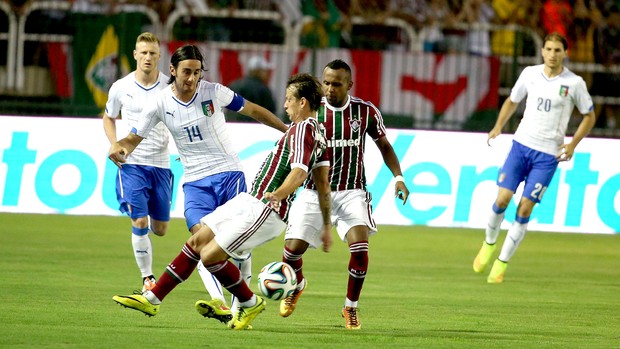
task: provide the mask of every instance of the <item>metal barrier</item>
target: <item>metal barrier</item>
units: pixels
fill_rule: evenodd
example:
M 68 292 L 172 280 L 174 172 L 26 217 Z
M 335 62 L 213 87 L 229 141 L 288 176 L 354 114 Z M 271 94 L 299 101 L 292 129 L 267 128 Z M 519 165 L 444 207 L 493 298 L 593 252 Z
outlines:
M 10 73 L 15 71 L 15 76 L 14 89 L 17 94 L 25 92 L 25 78 L 24 53 L 24 49 L 26 41 L 33 42 L 48 43 L 52 42 L 69 43 L 72 41 L 72 36 L 64 34 L 44 33 L 26 33 L 26 22 L 29 15 L 36 11 L 55 10 L 70 12 L 72 5 L 70 1 L 34 1 L 25 10 L 23 14 L 17 18 L 17 23 L 16 38 L 14 46 L 9 48 L 8 57 L 13 59 L 12 63 L 15 69 L 7 68 Z M 148 17 L 156 33 L 160 33 L 162 27 L 159 20 L 159 16 L 154 10 L 143 5 L 133 5 L 121 4 L 118 10 L 121 12 L 128 12 L 128 10 L 143 13 Z M 94 5 L 93 9 L 103 12 L 103 8 L 99 5 Z M 6 3 L 0 3 L 1 6 Z
M 273 11 L 253 10 L 239 9 L 232 11 L 224 9 L 210 9 L 207 11 L 194 11 L 191 13 L 184 8 L 177 8 L 169 14 L 165 23 L 163 32 L 161 36 L 162 40 L 167 42 L 174 39 L 173 31 L 174 27 L 178 20 L 186 16 L 190 16 L 198 18 L 223 18 L 272 21 L 282 27 L 284 34 L 284 41 L 279 45 L 270 44 L 245 42 L 220 42 L 214 43 L 217 47 L 237 48 L 241 49 L 249 48 L 277 46 L 284 47 L 295 50 L 299 48 L 298 39 L 294 34 L 293 28 L 288 22 L 282 20 L 282 15 L 278 12 Z
M 0 41 L 7 41 L 7 47 L 6 56 L 7 54 L 6 78 L 4 86 L 0 85 L 0 91 L 4 91 L 13 90 L 15 83 L 16 60 L 17 40 L 17 19 L 9 4 L 5 2 L 0 2 L 0 10 L 6 14 L 8 21 L 8 32 L 4 33 L 0 33 Z
M 28 96 L 29 85 L 37 86 L 50 76 L 32 75 L 33 70 L 37 74 L 44 73 L 45 68 L 26 71 L 24 46 L 28 43 L 45 43 L 56 42 L 72 44 L 73 37 L 64 33 L 56 33 L 52 30 L 38 33 L 28 32 L 30 24 L 25 24 L 34 11 L 58 10 L 70 13 L 72 9 L 70 1 L 51 1 L 33 1 L 22 15 L 15 14 L 8 3 L 0 1 L 0 16 L 5 15 L 8 20 L 8 30 L 0 33 L 0 41 L 7 43 L 6 62 L 6 71 L 0 74 L 0 91 L 7 97 Z M 147 17 L 153 32 L 157 34 L 164 44 L 174 40 L 174 31 L 183 17 L 269 21 L 269 28 L 279 31 L 277 39 L 260 43 L 254 42 L 211 42 L 212 47 L 236 50 L 278 50 L 284 52 L 298 52 L 303 49 L 300 44 L 300 39 L 303 25 L 313 17 L 306 17 L 294 24 L 284 19 L 282 14 L 276 11 L 211 9 L 201 12 L 190 11 L 178 8 L 169 14 L 166 21 L 162 23 L 156 11 L 144 5 L 122 4 L 117 7 L 116 11 L 127 12 L 139 11 Z M 500 78 L 499 96 L 504 97 L 508 96 L 518 74 L 526 66 L 541 63 L 540 47 L 542 47 L 542 38 L 531 28 L 515 25 L 503 26 L 499 24 L 458 24 L 454 29 L 465 31 L 479 30 L 488 32 L 489 36 L 498 31 L 511 30 L 528 40 L 527 54 L 497 54 L 504 74 Z M 417 31 L 403 19 L 389 18 L 379 25 L 397 28 L 399 36 L 394 42 L 399 52 L 424 52 L 424 30 Z M 595 63 L 586 63 L 566 62 L 567 66 L 578 74 L 587 73 L 599 73 L 620 74 L 620 66 L 608 67 Z M 593 96 L 594 104 L 620 106 L 620 98 L 607 96 Z M 378 25 L 361 17 L 351 17 L 353 26 Z M 620 129 L 615 131 L 620 138 Z M 31 80 L 27 80 L 26 76 L 33 76 Z M 195 32 L 197 28 L 187 28 Z

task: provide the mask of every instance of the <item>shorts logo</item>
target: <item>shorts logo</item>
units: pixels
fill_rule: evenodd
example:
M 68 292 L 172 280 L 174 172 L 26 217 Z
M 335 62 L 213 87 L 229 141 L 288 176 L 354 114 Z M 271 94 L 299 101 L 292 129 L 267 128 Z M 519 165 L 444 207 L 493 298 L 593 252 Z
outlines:
M 500 183 L 504 181 L 506 176 L 506 174 L 505 173 L 501 173 L 499 176 L 498 181 Z
M 213 102 L 210 100 L 206 101 L 201 102 L 201 105 L 203 113 L 205 116 L 210 117 L 214 114 L 214 111 Z
M 561 85 L 561 87 L 559 93 L 560 96 L 565 97 L 567 96 L 569 91 L 569 87 L 565 85 Z

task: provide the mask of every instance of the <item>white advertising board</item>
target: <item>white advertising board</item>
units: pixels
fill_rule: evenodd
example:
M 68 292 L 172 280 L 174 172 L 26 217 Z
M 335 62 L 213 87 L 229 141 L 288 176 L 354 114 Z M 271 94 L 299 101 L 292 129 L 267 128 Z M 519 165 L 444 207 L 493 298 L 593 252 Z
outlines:
M 511 144 L 511 135 L 503 135 L 492 141 L 492 147 L 486 146 L 487 135 L 479 133 L 439 132 L 389 129 L 388 136 L 401 162 L 402 171 L 412 195 L 404 206 L 394 198 L 392 176 L 371 141 L 366 148 L 366 171 L 368 187 L 373 196 L 374 216 L 378 224 L 484 228 L 496 193 L 495 178 Z M 114 188 L 116 168 L 107 158 L 108 145 L 100 119 L 36 117 L 7 117 L 0 117 L 0 212 L 45 213 L 80 215 L 119 215 Z M 540 205 L 535 208 L 529 224 L 529 230 L 609 234 L 620 232 L 620 162 L 614 160 L 620 145 L 620 140 L 585 138 L 579 146 L 571 162 L 561 163 Z M 241 159 L 250 185 L 256 171 L 280 134 L 266 126 L 253 124 L 230 124 L 229 128 Z M 173 143 L 171 149 L 172 167 L 175 177 L 173 217 L 183 218 L 182 167 Z M 516 212 L 516 195 L 506 214 L 506 227 L 510 224 Z

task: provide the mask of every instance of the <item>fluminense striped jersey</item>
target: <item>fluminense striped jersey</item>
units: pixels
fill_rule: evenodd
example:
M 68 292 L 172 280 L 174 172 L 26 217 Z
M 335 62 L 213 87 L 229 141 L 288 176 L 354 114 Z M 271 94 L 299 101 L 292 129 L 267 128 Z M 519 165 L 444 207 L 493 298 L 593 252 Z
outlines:
M 236 111 L 241 110 L 244 104 L 244 99 L 222 84 L 201 80 L 198 84 L 194 97 L 187 103 L 178 100 L 170 86 L 164 89 L 157 99 L 151 101 L 145 111 L 143 121 L 136 128 L 135 133 L 144 138 L 160 120 L 166 125 L 175 142 L 180 155 L 184 170 L 185 181 L 189 182 L 198 180 L 214 174 L 230 171 L 242 171 L 242 165 L 233 145 L 227 130 L 223 108 L 227 108 Z
M 325 133 L 327 141 L 327 149 L 331 163 L 330 180 L 332 192 L 352 189 L 361 189 L 366 190 L 366 181 L 364 164 L 363 160 L 366 136 L 367 134 L 375 141 L 385 136 L 386 132 L 381 113 L 372 103 L 353 96 L 348 96 L 348 100 L 342 108 L 335 108 L 328 103 L 324 96 L 316 118 L 325 128 Z M 312 181 L 308 180 L 304 186 L 309 189 L 316 189 Z
M 135 72 L 131 73 L 113 83 L 109 91 L 108 98 L 105 109 L 106 115 L 112 118 L 116 118 L 119 114 L 123 117 L 117 124 L 117 136 L 119 140 L 127 135 L 132 129 L 138 125 L 141 114 L 144 108 L 160 91 L 166 87 L 167 76 L 160 72 L 157 81 L 154 85 L 147 88 L 141 85 L 136 81 Z M 164 125 L 160 123 L 153 128 L 146 139 L 142 141 L 139 145 L 127 158 L 126 163 L 129 164 L 152 166 L 162 168 L 170 168 L 170 158 L 168 148 L 169 134 Z
M 330 165 L 328 155 L 325 151 L 325 141 L 322 128 L 315 118 L 309 118 L 297 124 L 293 123 L 279 141 L 276 142 L 276 146 L 264 161 L 253 182 L 250 194 L 261 200 L 266 192 L 272 192 L 280 187 L 293 168 L 300 168 L 311 174 L 311 170 L 317 167 Z M 284 222 L 288 222 L 288 216 L 290 205 L 295 196 L 294 192 L 282 201 L 278 213 Z

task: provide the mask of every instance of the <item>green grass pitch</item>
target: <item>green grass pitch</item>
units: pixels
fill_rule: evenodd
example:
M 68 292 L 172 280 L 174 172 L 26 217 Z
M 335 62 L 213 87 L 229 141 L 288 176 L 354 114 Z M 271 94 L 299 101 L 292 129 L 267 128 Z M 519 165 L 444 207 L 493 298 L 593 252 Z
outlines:
M 374 348 L 620 348 L 620 236 L 529 232 L 510 264 L 503 285 L 488 285 L 485 276 L 473 273 L 471 264 L 483 238 L 481 230 L 446 228 L 381 226 L 379 234 L 370 239 L 370 266 L 360 302 L 361 331 L 347 331 L 339 314 L 346 292 L 348 252 L 344 243 L 336 241 L 330 254 L 311 249 L 304 257 L 305 273 L 310 283 L 293 315 L 282 319 L 277 313 L 277 302 L 269 301 L 266 310 L 256 318 L 251 331 L 230 331 L 217 321 L 202 318 L 194 310 L 194 301 L 208 297 L 197 273 L 174 290 L 165 300 L 158 315 L 151 318 L 117 305 L 110 298 L 116 294 L 127 294 L 140 287 L 138 271 L 131 251 L 129 221 L 126 217 L 0 214 L 0 348 L 11 348 Z M 153 237 L 155 275 L 159 276 L 168 262 L 179 253 L 182 245 L 189 235 L 182 220 L 174 218 L 167 237 Z M 263 264 L 281 259 L 282 241 L 280 237 L 254 251 L 252 289 L 256 290 L 255 278 Z

